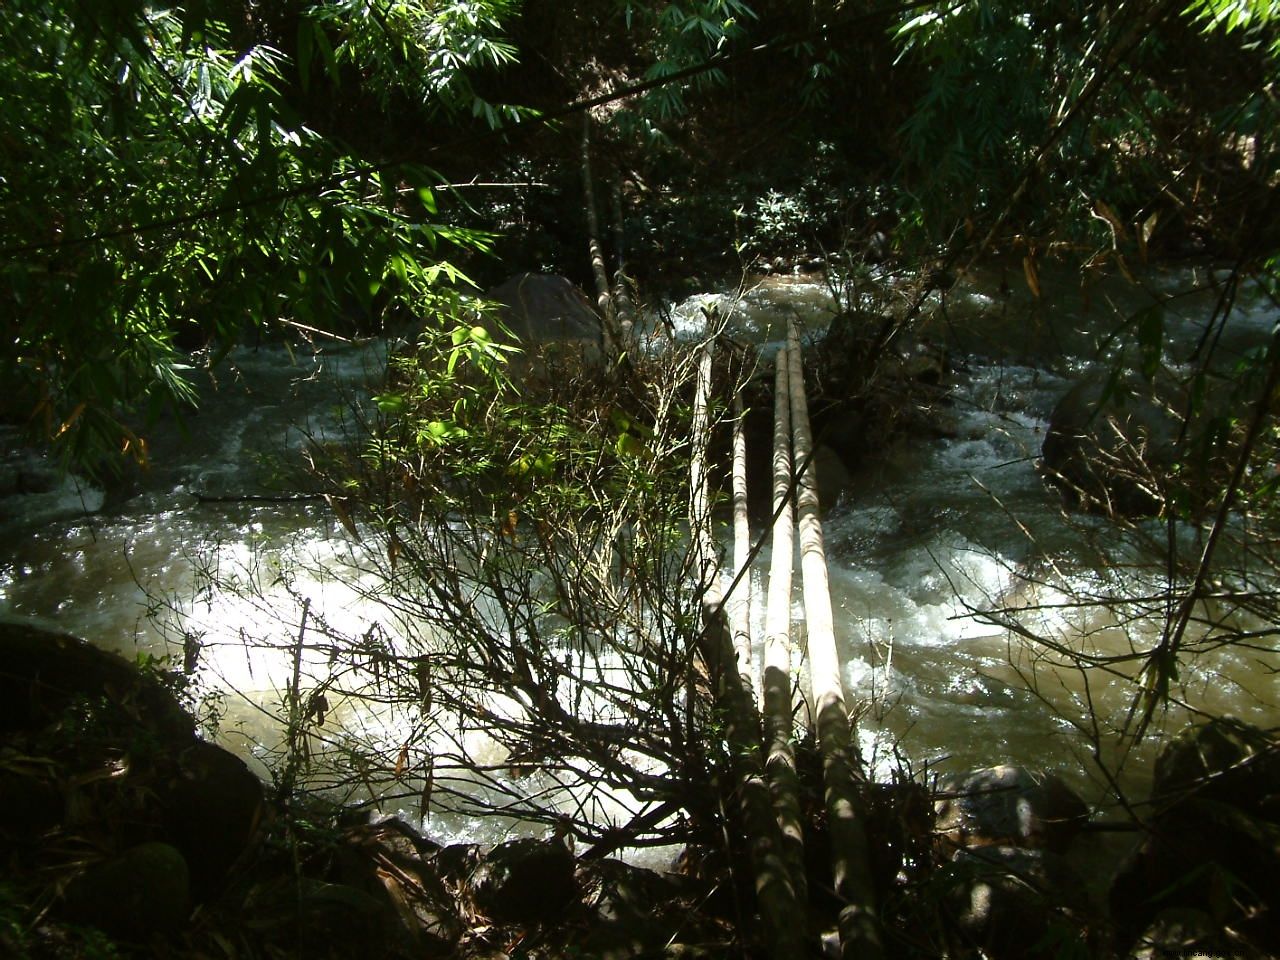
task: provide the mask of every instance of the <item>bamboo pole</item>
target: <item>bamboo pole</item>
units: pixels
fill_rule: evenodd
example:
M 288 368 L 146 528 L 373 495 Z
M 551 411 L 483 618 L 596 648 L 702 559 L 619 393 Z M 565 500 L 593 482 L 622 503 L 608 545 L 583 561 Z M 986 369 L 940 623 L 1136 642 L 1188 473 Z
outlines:
M 706 458 L 710 434 L 708 408 L 711 373 L 712 346 L 707 343 L 699 360 L 692 433 L 693 449 L 691 468 L 691 517 L 703 597 L 704 627 L 699 637 L 699 649 L 713 679 L 715 694 L 727 717 L 726 737 L 732 755 L 743 829 L 747 836 L 758 909 L 771 958 L 800 958 L 807 955 L 796 897 L 781 852 L 782 845 L 768 786 L 764 778 L 758 716 L 740 679 L 721 597 L 718 568 L 710 520 L 710 504 Z
M 835 891 L 845 903 L 838 920 L 842 957 L 878 960 L 884 955 L 876 909 L 865 826 L 865 812 L 860 787 L 865 781 L 855 749 L 840 678 L 840 663 L 836 647 L 815 472 L 809 455 L 812 439 L 804 388 L 802 358 L 794 322 L 788 332 L 789 387 L 795 461 L 807 464 L 797 489 L 797 506 L 809 666 L 819 745 L 823 757 L 825 798 Z
M 767 751 L 766 768 L 771 786 L 777 818 L 783 839 L 783 851 L 799 900 L 808 899 L 799 785 L 794 743 L 790 621 L 794 548 L 794 517 L 791 486 L 792 463 L 788 352 L 784 346 L 775 358 L 775 399 L 772 468 L 772 504 L 773 508 L 772 551 L 766 604 L 762 696 Z
M 623 179 L 620 172 L 612 188 L 612 213 L 614 240 L 615 270 L 614 274 L 613 297 L 622 343 L 625 349 L 630 348 L 633 338 L 636 318 L 634 305 L 631 299 L 626 271 L 625 254 L 625 227 L 623 207 Z
M 590 111 L 583 113 L 583 129 L 581 153 L 581 168 L 583 183 L 583 196 L 587 226 L 589 253 L 597 295 L 597 305 L 602 321 L 605 354 L 610 362 L 616 359 L 621 349 L 617 315 L 609 281 L 603 248 L 600 238 L 599 220 L 591 164 L 590 135 L 592 121 Z
M 748 507 L 746 438 L 744 426 L 745 412 L 740 389 L 734 397 L 735 416 L 732 433 L 732 479 L 734 534 L 734 585 L 727 599 L 733 643 L 738 670 L 756 702 L 759 702 L 761 685 L 752 650 L 750 620 L 753 595 L 752 580 L 749 572 L 743 574 L 751 559 L 751 536 Z

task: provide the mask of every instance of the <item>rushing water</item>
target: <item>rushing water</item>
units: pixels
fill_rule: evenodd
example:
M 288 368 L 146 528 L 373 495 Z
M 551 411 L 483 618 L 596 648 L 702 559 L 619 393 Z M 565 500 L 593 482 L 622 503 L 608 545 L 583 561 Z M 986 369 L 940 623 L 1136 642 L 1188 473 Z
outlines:
M 1143 294 L 1123 287 L 1094 291 L 1087 311 L 1078 290 L 1046 288 L 1047 306 L 1033 303 L 996 270 L 964 281 L 933 308 L 927 334 L 950 347 L 953 367 L 943 438 L 903 442 L 861 466 L 824 519 L 838 638 L 844 654 L 846 690 L 866 706 L 861 723 L 865 748 L 883 776 L 893 764 L 949 770 L 1013 761 L 1062 771 L 1097 800 L 1105 795 L 1077 724 L 1091 714 L 1117 724 L 1132 701 L 1132 685 L 1055 666 L 1032 644 L 978 614 L 988 608 L 1026 608 L 1020 619 L 1030 633 L 1117 653 L 1151 641 L 1161 625 L 1150 617 L 1122 627 L 1115 612 L 1066 604 L 1072 591 L 1120 588 L 1134 596 L 1158 587 L 1157 574 L 1126 564 L 1138 556 L 1129 538 L 1098 518 L 1066 515 L 1034 463 L 1055 401 L 1095 362 L 1100 336 L 1142 304 Z M 225 702 L 222 738 L 251 757 L 279 743 L 278 707 L 295 669 L 319 677 L 327 667 L 314 652 L 295 667 L 289 645 L 304 601 L 335 630 L 357 635 L 363 627 L 358 557 L 323 502 L 258 500 L 281 486 L 270 465 L 296 455 L 307 435 L 321 440 L 342 435 L 348 399 L 370 394 L 385 348 L 371 343 L 296 357 L 277 347 L 236 350 L 184 432 L 163 433 L 152 443 L 156 464 L 131 500 L 105 504 L 100 493 L 68 481 L 38 494 L 0 500 L 0 611 L 42 620 L 121 652 L 167 649 L 149 618 L 159 598 L 172 598 L 177 617 L 206 642 L 206 663 L 217 685 L 249 695 Z M 831 317 L 829 292 L 822 283 L 774 281 L 738 300 L 717 294 L 696 298 L 673 310 L 677 333 L 694 333 L 712 305 L 729 315 L 730 333 L 768 346 L 780 340 L 788 318 L 819 331 Z M 1258 659 L 1226 650 L 1191 664 L 1182 676 L 1187 698 L 1200 707 L 1272 725 L 1279 719 L 1274 678 Z M 1210 297 L 1181 298 L 1165 323 L 1168 346 L 1175 357 L 1196 341 L 1209 315 Z M 1275 317 L 1260 303 L 1246 302 L 1223 335 L 1223 349 L 1240 353 L 1265 338 Z M 263 597 L 256 602 L 206 588 L 209 574 L 257 578 Z M 1139 789 L 1151 755 L 1149 748 L 1128 759 L 1121 780 Z M 249 654 L 240 639 L 275 630 L 275 649 Z M 474 833 L 476 823 L 431 823 L 433 832 Z M 392 716 L 364 734 L 394 743 Z M 1169 291 L 1193 279 L 1184 273 L 1152 281 Z M 1119 759 L 1105 739 L 1102 759 L 1114 767 Z M 757 560 L 757 586 L 769 561 L 767 548 Z

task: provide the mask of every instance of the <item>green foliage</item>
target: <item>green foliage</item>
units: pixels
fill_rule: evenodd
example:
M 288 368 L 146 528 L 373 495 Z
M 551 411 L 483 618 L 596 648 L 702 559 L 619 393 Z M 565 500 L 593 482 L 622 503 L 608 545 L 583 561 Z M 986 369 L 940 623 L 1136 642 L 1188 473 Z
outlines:
M 499 69 L 516 61 L 516 48 L 502 37 L 505 22 L 517 13 L 518 0 L 449 0 L 441 3 L 407 0 L 380 3 L 373 0 L 323 0 L 304 9 L 298 26 L 298 70 L 304 83 L 310 82 L 313 63 L 334 84 L 339 83 L 344 66 L 360 73 L 362 85 L 375 95 L 385 110 L 395 93 L 403 94 L 420 104 L 454 114 L 467 113 L 483 118 L 491 128 L 528 114 L 513 105 L 492 103 L 477 91 L 471 79 L 475 71 Z
M 1073 77 L 1055 55 L 1058 50 L 1067 58 L 1080 55 L 1076 45 L 1087 41 L 1088 29 L 1072 30 L 1071 43 L 1061 44 L 1069 13 L 1082 26 L 1097 15 L 1079 3 L 1046 22 L 1044 15 L 985 1 L 978 3 L 932 8 L 916 13 L 897 28 L 896 37 L 901 47 L 899 66 L 927 77 L 923 91 L 903 129 L 902 173 L 916 200 L 917 225 L 932 237 L 946 236 L 960 220 L 990 211 L 1012 193 L 1017 176 L 1033 155 L 1038 142 L 1050 125 L 1055 81 Z M 1042 42 L 1047 34 L 1057 42 Z
M 1247 42 L 1258 42 L 1264 40 L 1259 35 L 1263 28 L 1280 18 L 1280 4 L 1272 0 L 1194 0 L 1185 11 L 1202 23 L 1206 31 L 1220 30 L 1230 33 L 1239 31 L 1250 36 Z M 1280 56 L 1280 38 L 1273 37 L 1266 43 L 1272 56 Z
M 1239 223 L 1221 208 L 1242 198 L 1243 170 L 1251 168 L 1261 176 L 1274 167 L 1274 110 L 1264 89 L 1275 76 L 1262 50 L 1275 42 L 1268 5 L 1203 0 L 1182 16 L 1059 0 L 1015 8 L 990 0 L 914 11 L 894 32 L 900 51 L 898 66 L 921 79 L 919 98 L 902 128 L 901 180 L 908 199 L 906 217 L 921 235 L 935 241 L 1000 218 L 1042 241 L 1061 241 L 1110 259 L 1145 259 L 1153 232 L 1177 220 L 1185 225 L 1219 217 L 1236 227 Z M 1197 30 L 1190 16 L 1197 17 L 1207 30 Z
M 653 60 L 644 73 L 644 81 L 662 80 L 704 63 L 710 58 L 727 50 L 746 35 L 745 23 L 757 17 L 752 8 L 742 0 L 696 0 L 658 5 L 634 3 L 626 0 L 621 5 L 626 28 L 650 52 Z M 689 81 L 664 83 L 647 92 L 636 110 L 637 116 L 647 122 L 668 121 L 686 114 L 686 94 L 689 89 L 702 90 L 724 84 L 727 75 L 718 67 L 695 74 Z
M 0 113 L 0 177 L 8 197 L 0 209 L 4 308 L 15 323 L 0 352 L 0 364 L 10 388 L 3 414 L 23 421 L 69 463 L 93 471 L 117 470 L 121 451 L 144 463 L 148 452 L 140 428 L 167 408 L 195 402 L 183 349 L 200 342 L 225 347 L 249 327 L 279 322 L 319 330 L 341 330 L 353 309 L 369 317 L 393 307 L 424 313 L 437 286 L 466 280 L 453 266 L 437 260 L 445 246 L 485 247 L 487 238 L 437 222 L 431 185 L 440 179 L 424 168 L 369 168 L 308 127 L 289 102 L 291 66 L 280 52 L 262 43 L 236 52 L 228 23 L 210 18 L 204 4 L 162 9 L 139 5 L 109 7 L 22 0 L 0 8 L 0 81 L 7 91 Z M 351 37 L 330 48 L 316 32 L 299 53 L 337 65 L 361 54 Z M 422 91 L 463 97 L 444 65 Z M 454 23 L 442 8 L 431 15 L 433 43 Z M 451 34 L 456 42 L 472 42 L 480 59 L 499 57 L 499 47 Z
M 846 210 L 852 203 L 851 192 L 832 189 L 833 185 L 841 182 L 844 173 L 837 148 L 830 142 L 820 141 L 812 146 L 813 159 L 804 172 L 803 178 L 790 189 L 783 190 L 770 186 L 750 204 L 739 207 L 734 213 L 738 221 L 738 251 L 767 255 L 817 250 L 833 241 L 843 229 Z
M 433 510 L 476 509 L 478 495 L 497 528 L 508 530 L 523 516 L 544 517 L 608 502 L 610 492 L 624 489 L 645 474 L 651 453 L 645 443 L 652 436 L 642 421 L 615 403 L 556 398 L 530 399 L 508 380 L 506 365 L 515 349 L 495 339 L 484 325 L 455 322 L 423 332 L 414 350 L 393 359 L 389 387 L 373 399 L 380 418 L 361 458 L 363 462 L 341 486 L 369 506 L 379 499 L 382 520 L 393 527 L 417 513 L 425 496 Z M 590 376 L 577 378 L 577 389 L 589 390 Z

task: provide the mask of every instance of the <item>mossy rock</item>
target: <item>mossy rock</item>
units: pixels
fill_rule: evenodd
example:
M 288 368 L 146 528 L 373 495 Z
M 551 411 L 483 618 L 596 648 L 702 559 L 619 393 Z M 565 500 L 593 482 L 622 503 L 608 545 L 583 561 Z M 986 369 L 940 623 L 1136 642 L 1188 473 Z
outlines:
M 191 908 L 188 865 L 185 859 L 175 847 L 161 842 L 148 842 L 130 848 L 112 858 L 92 866 L 70 883 L 64 896 L 64 914 L 73 921 L 94 926 L 112 935 L 128 939 L 142 939 L 156 933 L 167 934 L 179 931 L 187 921 Z

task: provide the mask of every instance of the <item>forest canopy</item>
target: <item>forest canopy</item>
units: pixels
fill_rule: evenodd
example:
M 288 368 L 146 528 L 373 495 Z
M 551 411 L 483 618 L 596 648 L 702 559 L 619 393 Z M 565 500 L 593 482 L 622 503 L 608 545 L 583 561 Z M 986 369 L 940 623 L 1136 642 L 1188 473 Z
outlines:
M 883 5 L 685 0 L 681 3 L 375 0 L 156 3 L 16 0 L 0 9 L 0 162 L 3 293 L 13 326 L 0 358 L 9 385 L 2 414 L 81 469 L 112 472 L 124 457 L 146 462 L 146 425 L 162 412 L 195 401 L 187 375 L 253 328 L 347 335 L 411 317 L 459 324 L 457 292 L 507 270 L 541 265 L 585 279 L 578 114 L 594 116 L 595 179 L 613 193 L 636 276 L 660 296 L 678 263 L 703 261 L 728 275 L 735 259 L 801 248 L 843 249 L 886 235 L 902 260 L 936 272 L 996 248 L 1127 272 L 1152 256 L 1219 255 L 1268 276 L 1280 241 L 1275 217 L 1277 7 L 1269 2 L 1042 3 L 1016 7 L 997 2 Z M 501 182 L 507 191 L 451 190 L 450 185 Z

